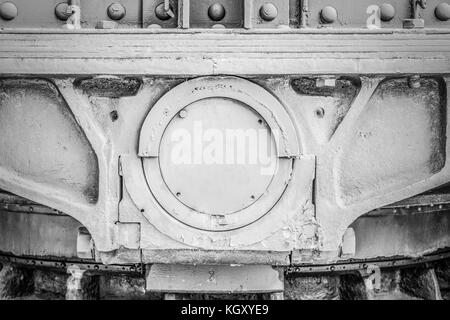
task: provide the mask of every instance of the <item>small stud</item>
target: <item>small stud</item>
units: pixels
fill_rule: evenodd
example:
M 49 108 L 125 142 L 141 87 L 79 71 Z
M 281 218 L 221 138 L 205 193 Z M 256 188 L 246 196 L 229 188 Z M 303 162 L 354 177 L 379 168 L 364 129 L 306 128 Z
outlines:
M 385 3 L 380 6 L 380 17 L 382 21 L 386 22 L 390 21 L 395 17 L 396 13 L 395 7 L 388 3 Z
M 17 17 L 18 13 L 18 10 L 16 6 L 11 2 L 5 2 L 0 5 L 0 17 L 4 19 L 5 20 L 12 20 Z
M 126 13 L 126 10 L 124 6 L 119 3 L 112 3 L 107 9 L 107 13 L 109 18 L 113 20 L 120 20 L 125 17 Z
M 212 4 L 208 9 L 208 15 L 211 20 L 216 21 L 220 21 L 225 17 L 226 13 L 226 11 L 223 5 L 218 3 L 214 4 Z
M 72 14 L 73 13 L 69 10 L 69 6 L 66 2 L 62 2 L 62 3 L 57 4 L 55 8 L 55 15 L 58 19 L 62 21 L 66 21 Z
M 435 15 L 438 19 L 442 21 L 446 21 L 450 20 L 450 4 L 446 3 L 441 3 L 436 7 L 435 11 Z
M 330 6 L 327 6 L 322 9 L 320 14 L 321 20 L 324 23 L 331 23 L 329 24 L 336 22 L 336 21 L 338 17 L 338 13 L 336 9 L 334 7 Z
M 278 15 L 278 10 L 276 6 L 274 4 L 270 3 L 266 3 L 260 7 L 260 15 L 262 19 L 268 22 L 274 20 Z

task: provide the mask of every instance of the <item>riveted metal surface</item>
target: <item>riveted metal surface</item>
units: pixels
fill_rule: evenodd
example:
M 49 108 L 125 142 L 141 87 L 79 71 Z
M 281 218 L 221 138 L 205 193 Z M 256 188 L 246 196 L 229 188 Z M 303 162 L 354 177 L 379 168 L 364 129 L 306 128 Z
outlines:
M 245 2 L 246 28 L 271 28 L 288 27 L 290 23 L 290 11 L 289 2 L 280 0 L 271 1 L 257 0 L 249 0 Z
M 143 28 L 146 28 L 159 26 L 163 28 L 174 28 L 178 27 L 178 17 L 179 7 L 178 0 L 170 0 L 170 9 L 172 10 L 174 17 L 171 16 L 165 12 L 164 7 L 164 0 L 143 0 L 142 4 Z
M 18 10 L 18 16 L 14 19 L 9 21 L 0 19 L 0 27 L 11 28 L 61 28 L 65 21 L 58 18 L 55 12 L 58 5 L 62 3 L 68 3 L 68 1 L 58 0 L 44 0 L 32 1 L 31 5 L 29 0 L 13 0 Z M 82 28 L 95 28 L 98 22 L 104 20 L 110 20 L 108 13 L 108 7 L 114 2 L 109 0 L 98 0 L 94 1 L 88 0 L 80 0 Z M 124 8 L 126 12 L 126 16 L 120 20 L 119 28 L 140 28 L 142 24 L 142 6 L 141 1 L 131 0 L 121 0 L 120 3 Z M 58 11 L 62 9 L 61 6 Z
M 25 6 L 23 0 L 17 0 L 18 16 L 11 20 L 0 20 L 0 72 L 2 77 L 15 77 L 17 81 L 27 82 L 31 76 L 47 79 L 67 113 L 57 109 L 47 115 L 51 103 L 40 103 L 55 94 L 41 87 L 39 95 L 25 90 L 22 95 L 2 87 L 0 115 L 3 120 L 0 158 L 6 165 L 0 176 L 0 187 L 75 218 L 88 229 L 104 261 L 139 260 L 143 251 L 148 262 L 176 260 L 178 250 L 187 250 L 177 261 L 249 261 L 242 258 L 243 252 L 259 252 L 258 261 L 269 261 L 270 250 L 280 252 L 283 260 L 290 252 L 314 263 L 336 260 L 342 251 L 364 255 L 383 254 L 378 248 L 370 248 L 381 228 L 393 247 L 387 254 L 424 254 L 448 245 L 448 218 L 441 212 L 435 214 L 428 206 L 418 206 L 415 213 L 406 208 L 390 208 L 378 217 L 373 210 L 429 190 L 449 181 L 448 149 L 448 102 L 450 54 L 449 22 L 443 19 L 442 1 L 431 0 L 416 18 L 425 21 L 423 30 L 403 30 L 403 20 L 412 17 L 408 1 L 289 1 L 277 6 L 276 18 L 272 7 L 260 24 L 251 18 L 262 19 L 258 1 L 224 1 L 225 16 L 218 22 L 208 16 L 208 8 L 219 1 L 171 1 L 175 17 L 164 20 L 159 19 L 155 10 L 164 1 L 121 1 L 127 15 L 116 22 L 108 18 L 107 7 L 115 1 L 81 1 L 81 30 L 61 29 L 63 22 L 54 15 L 57 1 L 41 6 Z M 172 150 L 168 144 L 172 130 L 194 127 L 179 125 L 202 117 L 242 127 L 245 120 L 258 127 L 254 119 L 261 117 L 267 133 L 282 132 L 280 140 L 274 138 L 280 173 L 269 178 L 255 178 L 254 172 L 241 168 L 243 173 L 232 175 L 216 170 L 175 171 L 166 161 Z M 319 13 L 328 5 L 337 9 L 337 22 L 323 24 Z M 77 130 L 49 135 L 48 129 L 30 130 L 38 126 L 60 128 L 59 117 L 71 123 L 62 127 Z M 216 118 L 201 108 L 227 100 L 226 106 L 215 108 Z M 52 166 L 35 148 L 46 146 Z M 378 5 L 392 4 L 380 12 L 382 20 L 377 26 Z M 114 253 L 121 245 L 133 248 L 125 253 Z M 185 253 L 198 249 L 206 250 L 204 256 Z M 6 204 L 7 210 L 22 210 L 22 206 Z M 114 29 L 94 30 L 99 25 L 118 27 Z M 406 233 L 396 232 L 399 225 L 407 226 Z M 291 28 L 277 28 L 285 25 L 288 13 Z M 221 186 L 216 180 L 232 179 Z M 223 24 L 225 29 L 212 28 L 216 24 Z M 345 232 L 354 223 L 354 232 Z
M 244 19 L 244 1 L 225 0 L 221 1 L 214 0 L 196 1 L 190 1 L 190 10 L 189 12 L 190 28 L 210 28 L 217 24 L 221 24 L 227 28 L 239 28 L 243 27 Z M 223 9 L 219 6 L 222 5 Z
M 309 11 L 307 26 L 314 28 L 320 28 L 326 26 L 336 28 L 365 28 L 374 23 L 375 19 L 380 20 L 380 8 L 385 15 L 389 11 L 389 16 L 392 16 L 394 8 L 395 14 L 392 19 L 381 19 L 379 27 L 384 28 L 403 28 L 403 19 L 411 18 L 410 0 L 398 0 L 394 1 L 376 0 L 361 0 L 357 1 L 349 0 L 318 0 L 308 2 L 308 13 Z M 435 7 L 446 1 L 438 0 L 428 0 L 426 9 L 421 11 L 420 17 L 425 21 L 425 27 L 430 28 L 449 28 L 449 21 L 442 21 L 437 18 L 435 14 Z M 321 18 L 321 10 L 327 6 L 335 7 L 338 15 L 336 21 L 325 23 Z M 392 6 L 388 11 L 387 5 Z

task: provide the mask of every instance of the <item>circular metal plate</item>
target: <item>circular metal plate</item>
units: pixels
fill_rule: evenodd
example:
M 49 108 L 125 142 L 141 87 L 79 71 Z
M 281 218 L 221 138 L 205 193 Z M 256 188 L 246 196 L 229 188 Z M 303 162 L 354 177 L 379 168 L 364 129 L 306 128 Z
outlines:
M 165 94 L 151 109 L 141 129 L 138 154 L 142 165 L 135 163 L 139 168 L 128 168 L 129 173 L 128 186 L 134 190 L 130 193 L 145 217 L 162 232 L 184 243 L 212 242 L 217 237 L 215 233 L 237 234 L 232 239 L 240 239 L 238 230 L 257 222 L 274 210 L 290 184 L 293 172 L 293 159 L 301 153 L 295 129 L 283 105 L 269 92 L 260 86 L 249 81 L 235 77 L 204 77 L 182 83 Z M 246 236 L 244 241 L 248 242 L 263 235 L 255 234 L 251 237 Z M 261 232 L 267 234 L 271 228 L 270 222 Z M 130 179 L 140 186 L 135 186 Z M 156 205 L 159 209 L 151 209 Z
M 160 168 L 164 181 L 171 192 L 179 201 L 188 207 L 200 213 L 215 215 L 225 215 L 238 212 L 248 207 L 259 200 L 267 190 L 273 178 L 277 164 L 276 145 L 265 120 L 246 104 L 229 98 L 213 97 L 194 102 L 181 111 L 170 123 L 164 133 L 160 146 L 159 160 Z

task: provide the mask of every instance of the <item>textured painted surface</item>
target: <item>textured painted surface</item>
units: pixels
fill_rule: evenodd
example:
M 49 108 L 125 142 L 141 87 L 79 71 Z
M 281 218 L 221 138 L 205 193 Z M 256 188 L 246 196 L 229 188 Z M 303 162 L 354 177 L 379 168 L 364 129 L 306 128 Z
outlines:
M 77 246 L 76 248 L 78 228 L 82 225 L 70 217 L 66 216 L 61 216 L 39 215 L 27 213 L 8 213 L 0 211 L 0 251 L 6 252 L 18 255 L 41 256 L 54 256 L 64 258 L 70 258 L 77 257 Z
M 0 68 L 3 77 L 33 75 L 45 76 L 54 82 L 63 105 L 73 116 L 69 124 L 55 127 L 73 128 L 81 140 L 68 142 L 74 154 L 68 157 L 62 149 L 65 135 L 55 131 L 49 136 L 32 136 L 19 145 L 14 143 L 16 137 L 23 137 L 24 119 L 36 126 L 57 123 L 68 114 L 54 107 L 48 116 L 38 112 L 50 107 L 51 90 L 36 96 L 32 91 L 6 105 L 4 117 L 0 117 L 5 138 L 1 145 L 7 170 L 0 179 L 2 188 L 66 213 L 76 219 L 90 231 L 98 249 L 106 261 L 135 260 L 142 248 L 150 262 L 152 252 L 163 250 L 219 250 L 230 254 L 216 257 L 224 261 L 238 259 L 247 251 L 276 252 L 281 258 L 296 250 L 304 260 L 314 259 L 300 251 L 305 250 L 336 260 L 345 230 L 360 216 L 379 207 L 413 196 L 448 182 L 450 172 L 447 162 L 447 101 L 450 43 L 448 30 L 440 28 L 412 31 L 386 29 L 374 30 L 317 29 L 237 30 L 100 30 L 18 30 L 13 27 L 0 32 Z M 161 136 L 170 120 L 170 112 L 157 106 L 167 92 L 177 92 L 177 85 L 197 76 L 209 76 L 201 79 L 205 85 L 194 88 L 199 92 L 209 91 L 224 97 L 231 91 L 244 101 L 265 99 L 262 107 L 257 103 L 249 103 L 265 119 L 271 130 L 278 127 L 287 135 L 278 147 L 280 159 L 292 163 L 292 169 L 282 181 L 286 186 L 266 214 L 260 201 L 254 201 L 260 218 L 244 228 L 240 225 L 211 232 L 177 219 L 177 212 L 159 195 L 155 197 L 155 179 L 143 170 L 142 160 L 154 161 L 160 149 L 159 140 L 153 136 L 157 127 Z M 431 250 L 445 245 L 446 224 L 442 222 L 435 238 L 430 238 L 426 231 L 416 230 L 429 242 L 422 248 L 417 242 L 411 249 L 402 244 L 393 253 Z M 103 19 L 106 13 L 98 2 L 84 6 L 94 20 Z M 49 163 L 38 156 L 27 158 L 43 145 L 57 148 L 45 151 L 54 155 Z M 233 80 L 223 74 L 240 75 L 255 86 L 236 85 L 232 91 Z M 30 113 L 16 113 L 23 101 L 35 100 L 43 102 L 30 108 Z M 215 260 L 211 255 L 185 254 L 180 260 Z M 191 22 L 201 19 L 195 14 L 206 12 L 195 3 L 189 10 Z M 427 75 L 419 81 L 421 87 L 411 88 L 410 74 Z M 190 101 L 196 90 L 177 95 L 178 102 Z M 317 19 L 319 2 L 310 7 L 310 19 Z M 206 208 L 214 212 L 216 198 L 210 197 Z M 46 165 L 61 172 L 54 181 Z M 155 255 L 163 261 L 176 251 L 168 251 L 167 255 Z M 130 10 L 122 26 L 137 13 Z M 415 231 L 418 222 L 408 221 L 408 227 Z M 42 186 L 42 181 L 55 183 L 52 188 Z M 90 187 L 95 179 L 95 202 Z M 210 219 L 220 226 L 222 217 Z M 231 17 L 243 14 L 238 9 Z M 447 221 L 433 218 L 433 223 Z M 294 12 L 299 16 L 305 16 L 305 12 Z M 244 12 L 244 23 L 250 17 Z M 350 27 L 356 20 L 344 23 Z M 408 240 L 399 235 L 399 242 Z M 277 193 L 267 190 L 270 197 Z
M 41 80 L 11 80 L 1 80 L 0 99 L 0 147 L 2 151 L 0 157 L 0 165 L 2 170 L 11 171 L 24 178 L 33 180 L 42 184 L 66 191 L 81 199 L 85 199 L 90 203 L 96 203 L 98 195 L 98 187 L 97 158 L 83 132 L 78 126 L 69 108 L 56 89 L 51 83 Z
M 284 290 L 284 281 L 283 274 L 274 269 L 270 266 L 206 266 L 208 265 L 199 266 L 167 265 L 155 264 L 148 271 L 146 276 L 147 290 L 154 291 L 185 293 L 246 293 L 279 292 Z
M 55 80 L 67 102 L 98 156 L 100 190 L 97 208 L 103 208 L 94 215 L 95 206 L 78 210 L 43 199 L 50 196 L 41 190 L 33 190 L 32 194 L 25 194 L 14 188 L 10 190 L 69 214 L 85 225 L 92 234 L 99 251 L 109 251 L 121 245 L 148 250 L 201 248 L 211 250 L 252 250 L 277 251 L 282 256 L 293 250 L 338 250 L 344 230 L 360 215 L 384 205 L 427 190 L 445 181 L 446 142 L 445 137 L 446 127 L 445 82 L 439 77 L 422 79 L 420 89 L 409 89 L 406 78 L 387 80 L 380 78 L 338 78 L 336 87 L 316 87 L 321 78 L 314 77 L 292 77 L 260 78 L 253 81 L 278 97 L 289 116 L 294 121 L 303 154 L 317 154 L 315 206 L 310 198 L 313 180 L 304 179 L 311 174 L 303 165 L 294 165 L 295 173 L 289 180 L 290 191 L 285 193 L 276 209 L 292 215 L 293 219 L 274 219 L 267 215 L 264 230 L 255 224 L 229 234 L 205 235 L 193 229 L 189 236 L 182 241 L 167 230 L 175 230 L 176 223 L 161 224 L 156 228 L 145 217 L 147 213 L 154 214 L 154 208 L 140 212 L 144 207 L 136 198 L 148 185 L 144 179 L 141 185 L 130 182 L 130 171 L 140 170 L 140 165 L 126 162 L 136 154 L 142 125 L 152 106 L 182 79 L 172 79 L 99 77 L 88 80 Z M 446 224 L 440 224 L 440 231 L 433 234 L 433 239 L 423 230 L 416 231 L 428 241 L 420 248 L 420 240 L 409 249 L 405 245 L 406 238 L 398 237 L 399 248 L 389 253 L 412 253 L 446 245 Z M 116 223 L 119 194 L 121 198 L 119 220 L 121 224 L 136 226 L 136 235 L 124 235 L 114 223 L 108 223 L 107 218 Z M 368 255 L 374 254 L 367 241 L 369 235 L 361 241 Z M 235 261 L 240 256 L 231 252 L 219 259 Z M 207 255 L 203 257 L 192 255 L 191 260 L 215 260 Z M 121 174 L 127 188 L 119 188 Z M 336 203 L 324 205 L 334 194 Z M 341 207 L 342 203 L 352 209 L 347 214 Z M 410 188 L 413 182 L 421 182 L 423 186 Z M 389 192 L 408 187 L 396 195 Z M 301 156 L 298 163 L 308 160 L 305 156 Z M 337 162 L 339 166 L 331 165 L 328 161 Z M 416 222 L 411 222 L 410 228 L 417 226 Z M 148 255 L 148 261 L 158 261 Z M 442 220 L 431 219 L 429 224 Z M 343 217 L 339 222 L 335 222 L 339 215 Z M 111 90 L 118 85 L 122 90 Z M 400 154 L 394 151 L 405 148 Z M 159 259 L 168 259 L 158 254 Z M 330 178 L 337 179 L 329 184 Z M 187 254 L 183 260 L 190 260 Z

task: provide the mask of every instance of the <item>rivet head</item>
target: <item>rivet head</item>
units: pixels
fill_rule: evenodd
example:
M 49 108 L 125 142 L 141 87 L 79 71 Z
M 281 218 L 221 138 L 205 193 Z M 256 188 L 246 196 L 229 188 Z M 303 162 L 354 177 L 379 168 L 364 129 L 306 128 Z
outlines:
M 332 23 L 336 22 L 338 16 L 338 12 L 337 11 L 334 7 L 330 6 L 325 6 L 321 11 L 320 16 L 323 23 Z
M 155 14 L 158 19 L 164 21 L 171 19 L 171 17 L 165 9 L 165 7 L 164 2 L 156 6 L 155 10 Z
M 435 10 L 435 14 L 438 19 L 442 21 L 445 21 L 450 20 L 450 4 L 446 3 L 442 3 L 438 5 Z
M 119 3 L 112 3 L 107 9 L 107 13 L 109 18 L 113 20 L 120 20 L 125 17 L 126 13 L 126 8 L 125 10 L 124 6 Z
M 1 4 L 0 5 L 0 17 L 5 20 L 11 20 L 18 16 L 18 10 L 16 6 L 11 2 L 5 2 Z
M 388 3 L 385 3 L 380 6 L 380 17 L 382 21 L 386 22 L 390 21 L 395 17 L 396 13 L 394 6 Z
M 277 16 L 278 14 L 278 10 L 276 6 L 274 4 L 270 3 L 266 3 L 260 7 L 260 15 L 262 19 L 266 21 L 270 21 L 274 20 Z
M 218 3 L 214 4 L 212 4 L 208 9 L 208 15 L 211 20 L 216 21 L 220 21 L 225 17 L 226 13 L 226 11 L 223 5 Z
M 57 4 L 55 8 L 55 15 L 58 19 L 62 21 L 66 21 L 71 15 L 71 12 L 69 12 L 68 7 L 68 3 L 64 2 Z

